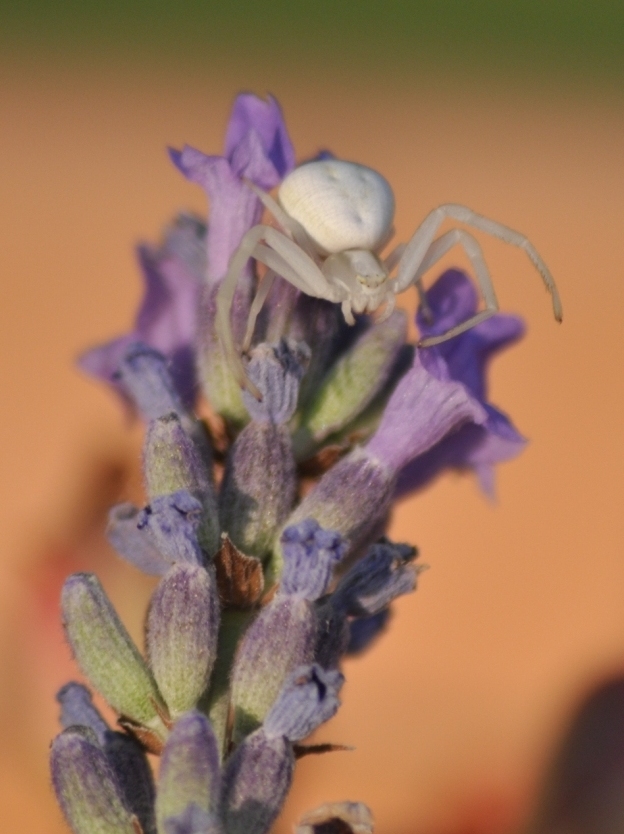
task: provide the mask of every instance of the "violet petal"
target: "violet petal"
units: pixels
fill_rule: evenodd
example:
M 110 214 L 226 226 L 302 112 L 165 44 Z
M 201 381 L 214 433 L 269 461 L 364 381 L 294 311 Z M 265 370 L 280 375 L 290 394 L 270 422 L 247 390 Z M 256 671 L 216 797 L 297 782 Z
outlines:
M 281 537 L 281 544 L 284 562 L 279 593 L 297 595 L 312 601 L 322 596 L 330 583 L 334 567 L 345 555 L 347 547 L 339 533 L 323 529 L 315 519 L 309 518 L 284 530 Z
M 345 679 L 338 670 L 325 670 L 316 664 L 294 670 L 285 684 L 278 698 L 266 717 L 263 726 L 264 733 L 270 738 L 284 736 L 293 742 L 301 740 L 311 734 L 316 728 L 330 719 L 336 712 L 340 704 L 338 693 Z

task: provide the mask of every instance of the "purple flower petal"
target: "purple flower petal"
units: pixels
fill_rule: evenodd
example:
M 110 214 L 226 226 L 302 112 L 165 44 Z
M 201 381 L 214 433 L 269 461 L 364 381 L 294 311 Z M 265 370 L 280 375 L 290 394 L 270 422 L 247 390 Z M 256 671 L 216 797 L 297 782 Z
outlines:
M 168 359 L 168 368 L 177 392 L 185 404 L 191 405 L 195 397 L 195 380 L 193 343 L 195 338 L 198 300 L 203 255 L 198 254 L 197 248 L 203 246 L 203 226 L 194 218 L 182 214 L 168 231 L 163 245 L 159 248 L 141 245 L 137 252 L 145 283 L 144 296 L 130 333 L 87 351 L 78 360 L 79 366 L 89 374 L 112 385 L 125 401 L 130 402 L 122 384 L 114 378 L 127 348 L 134 342 L 141 342 L 161 352 Z
M 400 473 L 397 484 L 397 494 L 401 495 L 421 488 L 446 468 L 472 469 L 476 472 L 483 490 L 490 496 L 494 490 L 494 465 L 517 455 L 527 442 L 515 428 L 507 416 L 487 402 L 487 388 L 486 371 L 490 360 L 496 353 L 520 338 L 524 332 L 524 323 L 515 316 L 496 315 L 472 329 L 437 346 L 420 351 L 421 363 L 439 379 L 447 378 L 463 384 L 473 399 L 483 407 L 487 419 L 466 424 L 405 465 Z M 478 303 L 477 294 L 469 278 L 460 270 L 447 270 L 426 294 L 433 317 L 433 323 L 425 321 L 420 311 L 417 319 L 422 335 L 439 334 L 474 314 Z
M 475 471 L 484 492 L 492 498 L 494 490 L 493 469 L 494 465 L 512 458 L 521 452 L 527 442 L 513 427 L 507 417 L 490 406 L 485 406 L 489 418 L 484 425 L 467 424 L 406 466 L 399 475 L 396 494 L 400 496 L 419 489 L 426 485 L 444 470 L 449 468 L 462 469 L 470 468 Z
M 336 609 L 347 615 L 359 617 L 378 614 L 383 610 L 397 597 L 415 590 L 417 582 L 417 576 L 421 569 L 410 563 L 417 557 L 416 549 L 408 545 L 383 541 L 371 546 L 366 555 L 352 566 L 339 582 L 330 600 Z
M 263 189 L 269 190 L 277 185 L 294 164 L 294 153 L 277 103 L 271 99 L 268 103 L 252 95 L 247 94 L 237 97 L 228 129 L 225 156 L 209 156 L 187 145 L 180 151 L 170 150 L 172 161 L 187 178 L 198 184 L 206 191 L 210 204 L 210 220 L 207 244 L 207 271 L 209 282 L 214 283 L 225 275 L 230 259 L 246 231 L 259 222 L 262 214 L 261 202 L 241 178 L 247 178 Z
M 338 693 L 344 682 L 344 676 L 337 670 L 324 670 L 317 664 L 297 668 L 291 674 L 266 718 L 263 725 L 263 731 L 269 739 L 284 736 L 295 743 L 311 734 L 316 728 L 330 719 L 336 712 L 340 704 Z
M 496 353 L 518 340 L 524 335 L 525 329 L 523 321 L 519 317 L 497 314 L 468 331 L 437 346 L 434 350 L 446 363 L 451 378 L 463 382 L 474 396 L 482 402 L 486 401 L 486 372 L 489 361 Z M 475 314 L 478 301 L 476 291 L 467 275 L 461 271 L 452 269 L 444 273 L 427 293 L 427 300 L 433 315 L 433 323 L 426 323 L 421 311 L 416 318 L 422 336 L 438 335 Z
M 417 351 L 411 368 L 399 382 L 389 401 L 379 427 L 367 446 L 367 451 L 397 473 L 409 463 L 432 447 L 448 434 L 466 422 L 485 423 L 487 416 L 485 410 L 468 392 L 463 384 L 444 378 L 444 367 L 438 363 L 428 362 L 429 369 L 424 368 L 421 351 Z
M 279 105 L 270 95 L 267 102 L 252 94 L 242 94 L 236 97 L 226 134 L 225 147 L 225 156 L 230 158 L 239 144 L 251 129 L 259 134 L 267 156 L 282 179 L 295 166 L 295 153 Z
M 250 360 L 247 366 L 247 372 L 250 379 L 258 387 L 263 399 L 258 402 L 249 392 L 243 392 L 243 400 L 252 420 L 259 422 L 272 422 L 279 425 L 284 424 L 291 418 L 296 410 L 299 392 L 299 386 L 309 360 L 310 354 L 309 348 L 304 344 L 289 343 L 283 339 L 276 345 L 261 344 L 252 350 Z
M 63 729 L 79 725 L 90 728 L 95 734 L 100 745 L 104 745 L 106 736 L 110 729 L 93 703 L 91 692 L 82 684 L 75 682 L 69 682 L 62 687 L 56 695 L 56 699 L 61 707 L 60 723 Z
M 281 542 L 284 564 L 279 593 L 297 595 L 312 601 L 321 597 L 326 591 L 331 579 L 334 566 L 344 557 L 348 546 L 339 533 L 322 528 L 315 519 L 309 518 L 295 525 L 287 527 L 282 533 Z

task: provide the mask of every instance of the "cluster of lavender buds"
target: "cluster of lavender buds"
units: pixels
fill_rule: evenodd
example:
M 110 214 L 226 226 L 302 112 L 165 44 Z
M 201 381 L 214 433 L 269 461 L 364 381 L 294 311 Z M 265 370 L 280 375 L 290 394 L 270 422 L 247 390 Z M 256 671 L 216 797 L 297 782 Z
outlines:
M 186 213 L 176 217 L 159 246 L 138 248 L 146 291 L 132 332 L 82 355 L 81 368 L 111 385 L 128 407 L 145 421 L 143 468 L 146 502 L 142 508 L 125 503 L 111 509 L 107 535 L 118 554 L 138 569 L 159 578 L 146 617 L 144 652 L 134 644 L 95 574 L 77 573 L 67 578 L 61 597 L 65 633 L 80 671 L 117 715 L 117 728 L 111 728 L 93 704 L 91 690 L 71 681 L 59 693 L 62 731 L 51 744 L 52 783 L 67 822 L 75 834 L 260 834 L 270 831 L 289 791 L 297 757 L 332 750 L 332 745 L 304 744 L 307 737 L 338 710 L 342 658 L 364 651 L 387 624 L 392 600 L 415 589 L 419 572 L 415 548 L 385 538 L 393 501 L 426 485 L 445 468 L 473 469 L 486 492 L 493 488 L 493 465 L 519 453 L 525 442 L 507 417 L 487 401 L 485 371 L 491 355 L 522 336 L 522 321 L 499 313 L 438 346 L 417 348 L 407 342 L 408 316 L 398 309 L 381 321 L 365 314 L 349 327 L 339 304 L 309 294 L 279 278 L 267 291 L 243 365 L 251 386 L 242 387 L 219 337 L 217 294 L 244 235 L 261 220 L 264 208 L 256 189 L 273 190 L 295 168 L 294 152 L 278 104 L 245 94 L 236 98 L 222 156 L 208 156 L 188 146 L 170 155 L 185 177 L 205 188 L 210 204 L 208 224 Z M 447 332 L 477 313 L 478 293 L 465 273 L 450 269 L 430 288 L 417 322 L 423 338 Z M 299 833 L 372 831 L 370 811 L 358 802 L 322 806 L 299 822 Z M 236 286 L 230 309 L 233 340 L 242 343 L 260 274 L 249 259 Z M 157 780 L 147 754 L 160 757 Z

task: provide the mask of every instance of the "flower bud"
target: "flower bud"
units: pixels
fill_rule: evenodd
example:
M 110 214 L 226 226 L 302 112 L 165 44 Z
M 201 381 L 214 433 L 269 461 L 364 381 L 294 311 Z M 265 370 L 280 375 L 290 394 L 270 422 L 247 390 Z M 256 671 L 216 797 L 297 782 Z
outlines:
M 293 441 L 296 457 L 304 460 L 319 443 L 331 434 L 343 428 L 362 412 L 386 383 L 407 337 L 407 317 L 403 311 L 396 311 L 386 321 L 370 326 L 356 342 L 330 369 L 307 406 Z
M 76 573 L 67 579 L 63 588 L 61 604 L 66 636 L 81 670 L 115 710 L 121 715 L 142 726 L 150 729 L 163 739 L 167 734 L 157 710 L 165 708 L 153 678 L 131 638 L 117 615 L 96 576 L 92 574 Z
M 215 490 L 209 469 L 197 446 L 184 430 L 177 414 L 171 413 L 150 423 L 146 434 L 143 459 L 146 488 L 150 502 L 159 497 L 185 490 L 201 502 L 203 511 L 199 532 L 200 545 L 212 556 L 219 547 L 219 533 Z
M 285 680 L 292 670 L 313 660 L 316 639 L 317 621 L 312 603 L 300 597 L 277 594 L 269 604 L 263 608 L 244 634 L 238 649 L 231 676 L 231 702 L 234 709 L 234 739 L 236 743 L 260 725 L 277 697 Z
M 159 831 L 165 830 L 165 820 L 178 817 L 192 804 L 205 813 L 215 810 L 218 804 L 220 784 L 220 774 L 219 755 L 216 740 L 208 719 L 198 711 L 191 711 L 179 718 L 174 725 L 163 749 L 160 766 L 156 804 L 156 814 Z
M 216 296 L 218 288 L 206 284 L 200 289 L 199 324 L 197 338 L 197 361 L 198 373 L 203 392 L 215 412 L 229 424 L 236 427 L 243 427 L 248 419 L 248 412 L 244 405 L 240 386 L 232 371 L 215 329 L 216 311 Z M 232 330 L 236 341 L 242 340 L 248 318 L 251 298 L 251 274 L 246 270 L 236 288 L 232 305 Z
M 292 452 L 290 434 L 287 427 L 267 422 L 250 422 L 242 431 L 234 443 L 229 453 L 219 497 L 221 527 L 228 535 L 237 548 L 246 554 L 262 558 L 271 550 L 277 532 L 289 514 L 296 499 L 297 485 L 296 467 Z
M 166 556 L 170 563 L 186 563 L 199 566 L 205 562 L 199 544 L 198 538 L 202 517 L 202 504 L 185 489 L 174 493 L 155 498 L 137 517 L 137 527 L 139 531 L 145 530 L 160 552 Z
M 155 792 L 151 769 L 143 748 L 135 739 L 125 733 L 115 732 L 110 729 L 93 703 L 91 694 L 87 688 L 80 683 L 70 682 L 58 692 L 57 699 L 61 706 L 61 724 L 64 729 L 73 728 L 80 728 L 93 731 L 100 747 L 104 752 L 109 765 L 115 777 L 122 800 L 126 808 L 136 815 L 141 824 L 143 834 L 155 834 L 154 805 Z
M 146 641 L 149 664 L 173 719 L 193 708 L 207 687 L 216 656 L 220 612 L 214 572 L 195 565 L 179 563 L 171 568 L 162 579 L 152 596 L 147 621 Z
M 75 834 L 136 834 L 133 815 L 124 805 L 117 781 L 104 752 L 100 747 L 94 733 L 86 727 L 70 727 L 54 739 L 51 750 L 51 767 L 52 781 L 57 798 L 67 822 Z
M 155 789 L 151 767 L 143 748 L 138 741 L 125 733 L 108 731 L 105 739 L 104 752 L 118 783 L 120 794 L 126 806 L 139 820 L 143 834 L 156 834 L 156 827 L 154 811 Z
M 351 552 L 366 541 L 373 531 L 377 531 L 389 512 L 394 486 L 394 475 L 383 463 L 364 449 L 358 447 L 328 470 L 316 485 L 304 498 L 288 518 L 284 526 L 290 527 L 310 518 L 315 519 L 322 528 L 340 533 L 347 545 L 347 553 Z M 282 550 L 278 545 L 275 549 L 275 560 L 279 563 Z
M 322 529 L 315 519 L 306 519 L 298 524 L 286 528 L 281 537 L 281 544 L 284 557 L 284 564 L 279 593 L 300 596 L 311 601 L 320 598 L 328 588 L 334 567 L 342 558 L 347 548 L 340 535 L 334 531 Z
M 238 650 L 232 673 L 232 703 L 234 707 L 234 739 L 239 739 L 255 729 L 264 719 L 293 670 L 313 661 L 318 637 L 319 623 L 313 602 L 326 591 L 334 566 L 344 552 L 345 546 L 338 534 L 322 529 L 314 520 L 306 519 L 298 525 L 285 530 L 282 538 L 285 564 L 282 582 L 273 600 L 261 611 L 245 633 Z
M 221 806 L 221 814 L 227 834 L 267 834 L 281 810 L 292 782 L 295 761 L 291 743 L 284 736 L 268 737 L 261 728 L 241 742 L 228 761 L 224 775 Z

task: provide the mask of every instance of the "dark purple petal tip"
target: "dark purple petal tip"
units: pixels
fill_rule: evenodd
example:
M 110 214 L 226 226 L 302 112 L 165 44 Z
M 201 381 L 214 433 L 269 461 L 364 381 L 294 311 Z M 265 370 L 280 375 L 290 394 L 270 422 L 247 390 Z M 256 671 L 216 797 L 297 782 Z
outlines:
M 269 738 L 283 736 L 294 742 L 303 739 L 335 714 L 340 704 L 338 694 L 345 679 L 338 670 L 324 670 L 317 664 L 312 665 L 300 667 L 291 674 L 274 705 L 269 712 L 263 724 L 264 732 Z
M 334 568 L 346 554 L 348 546 L 338 532 L 323 529 L 315 519 L 309 518 L 287 528 L 282 533 L 281 539 L 284 567 L 281 579 L 280 593 L 298 595 L 310 600 L 316 600 L 325 593 L 330 582 Z

